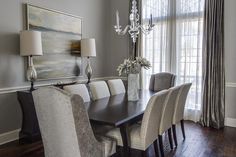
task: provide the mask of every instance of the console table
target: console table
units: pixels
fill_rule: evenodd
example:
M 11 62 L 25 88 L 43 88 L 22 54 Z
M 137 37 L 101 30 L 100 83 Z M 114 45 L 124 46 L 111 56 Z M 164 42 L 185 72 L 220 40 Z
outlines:
M 17 93 L 17 97 L 21 107 L 22 111 L 22 117 L 23 117 L 22 121 L 22 125 L 21 130 L 19 134 L 19 138 L 21 143 L 32 142 L 36 141 L 41 139 L 41 136 L 38 121 L 36 114 L 34 103 L 32 95 L 33 94 L 29 91 L 18 91 Z
M 22 117 L 23 117 L 22 121 L 22 125 L 21 130 L 19 134 L 19 138 L 21 143 L 27 143 L 36 141 L 41 139 L 41 135 L 35 109 L 33 98 L 31 91 L 18 91 L 17 93 L 17 97 L 21 107 L 22 113 Z M 67 85 L 72 85 L 77 83 L 74 81 L 67 83 L 59 83 L 52 85 L 54 86 L 62 89 L 63 87 Z

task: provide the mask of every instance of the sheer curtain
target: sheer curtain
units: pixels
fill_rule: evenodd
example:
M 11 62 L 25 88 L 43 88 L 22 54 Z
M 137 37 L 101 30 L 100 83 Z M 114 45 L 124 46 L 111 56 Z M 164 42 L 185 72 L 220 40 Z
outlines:
M 203 25 L 203 18 L 204 0 L 143 0 L 142 9 L 142 15 L 143 21 L 145 24 L 152 13 L 155 25 L 154 31 L 148 35 L 142 37 L 142 55 L 151 61 L 153 67 L 148 71 L 143 71 L 143 79 L 144 87 L 148 87 L 150 75 L 154 73 L 168 71 L 176 74 L 176 85 L 188 82 L 192 82 L 193 84 L 190 90 L 185 109 L 185 119 L 196 121 L 198 121 L 200 117 L 202 88 L 201 90 L 202 82 L 202 47 Z
M 169 41 L 170 33 L 170 0 L 143 0 L 142 9 L 142 22 L 147 25 L 151 13 L 153 17 L 153 22 L 155 26 L 153 30 L 150 34 L 145 36 L 144 34 L 142 37 L 142 56 L 146 57 L 151 63 L 152 64 L 152 68 L 143 71 L 143 87 L 148 88 L 149 84 L 149 81 L 151 74 L 166 71 L 170 71 L 170 50 L 171 46 Z

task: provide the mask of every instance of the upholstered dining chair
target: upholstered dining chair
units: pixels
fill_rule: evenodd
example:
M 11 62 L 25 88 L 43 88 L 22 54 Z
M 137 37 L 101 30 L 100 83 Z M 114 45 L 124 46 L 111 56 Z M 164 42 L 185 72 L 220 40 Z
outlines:
M 174 140 L 176 146 L 178 145 L 176 133 L 176 124 L 180 122 L 181 124 L 181 128 L 184 140 L 185 138 L 184 122 L 183 118 L 184 120 L 183 116 L 184 118 L 184 112 L 186 101 L 190 87 L 191 87 L 192 83 L 188 83 L 181 85 L 181 92 L 179 96 L 178 102 L 176 104 L 173 116 L 172 125 L 173 134 Z
M 168 131 L 168 136 L 171 149 L 173 149 L 172 135 L 171 131 L 172 125 L 172 121 L 175 107 L 181 91 L 181 86 L 175 86 L 177 87 L 173 87 L 168 90 L 169 92 L 169 93 L 166 100 L 165 104 L 163 108 L 162 113 L 160 125 L 158 132 L 159 148 L 160 146 L 161 157 L 164 157 L 163 141 L 162 136 L 164 132 Z
M 105 81 L 95 81 L 97 82 L 93 82 L 89 83 L 89 87 L 91 92 L 92 98 L 94 100 L 100 99 L 102 98 L 109 97 L 110 95 L 109 89 Z
M 36 113 L 38 118 L 43 143 L 45 152 L 45 157 L 105 157 L 110 156 L 115 153 L 116 143 L 115 141 L 110 139 L 111 138 L 100 137 L 96 139 L 93 133 L 89 122 L 88 115 L 85 108 L 83 100 L 79 95 L 72 95 L 65 91 L 54 87 L 43 87 L 33 91 L 33 97 L 35 104 Z
M 149 87 L 149 90 L 156 92 L 166 89 L 168 89 L 174 86 L 175 84 L 175 75 L 170 73 L 164 72 L 160 73 L 159 73 L 151 75 Z
M 89 102 L 90 100 L 90 96 L 87 88 L 85 84 L 76 84 L 74 85 L 68 85 L 63 87 L 63 89 L 67 91 L 72 94 L 76 94 L 81 96 L 82 97 L 84 102 Z
M 115 95 L 124 93 L 126 92 L 125 87 L 122 80 L 120 79 L 111 79 L 113 80 L 109 80 L 107 81 L 111 94 L 111 95 Z
M 155 148 L 155 152 L 157 156 L 158 155 L 157 136 L 157 130 L 159 129 L 162 112 L 164 104 L 166 100 L 168 93 L 167 89 L 157 93 L 152 96 L 149 101 L 145 110 L 142 121 L 141 125 L 137 124 L 132 125 L 129 129 L 130 130 L 129 132 L 130 148 L 134 149 L 141 150 L 143 156 L 146 156 L 146 151 L 150 145 L 154 144 Z M 117 139 L 117 142 L 119 146 L 123 146 L 122 138 L 120 132 L 119 128 L 115 128 L 107 133 L 106 136 L 111 137 Z

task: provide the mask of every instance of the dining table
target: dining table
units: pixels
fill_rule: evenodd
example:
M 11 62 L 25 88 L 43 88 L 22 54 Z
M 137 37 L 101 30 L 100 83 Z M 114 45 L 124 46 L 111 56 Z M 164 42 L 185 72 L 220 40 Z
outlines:
M 149 90 L 139 90 L 139 99 L 136 101 L 129 101 L 128 98 L 127 93 L 120 94 L 107 97 L 93 101 L 85 103 L 88 112 L 89 118 L 91 122 L 97 125 L 108 125 L 119 128 L 120 130 L 121 135 L 123 143 L 123 147 L 124 157 L 128 157 L 129 150 L 128 129 L 129 125 L 130 125 L 137 122 L 141 120 L 144 113 L 150 97 L 155 93 Z

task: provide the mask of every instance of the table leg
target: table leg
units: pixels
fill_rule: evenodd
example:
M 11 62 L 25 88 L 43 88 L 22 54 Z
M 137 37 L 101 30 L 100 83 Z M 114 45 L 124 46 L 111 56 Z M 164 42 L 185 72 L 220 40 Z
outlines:
M 120 127 L 120 131 L 123 143 L 123 156 L 125 157 L 129 157 L 129 147 L 128 140 L 127 129 L 127 125 L 123 125 L 121 126 Z

